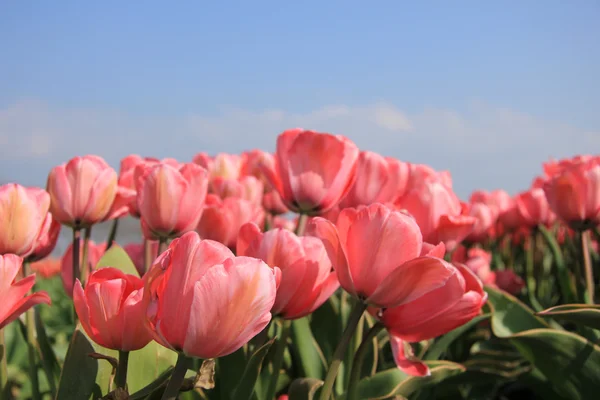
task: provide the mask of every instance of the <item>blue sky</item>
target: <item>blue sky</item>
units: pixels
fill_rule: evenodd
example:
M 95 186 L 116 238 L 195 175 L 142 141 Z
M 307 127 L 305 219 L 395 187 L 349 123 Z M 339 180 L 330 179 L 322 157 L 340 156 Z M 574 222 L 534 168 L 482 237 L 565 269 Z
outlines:
M 298 126 L 348 135 L 362 148 L 452 171 L 457 192 L 464 198 L 475 188 L 507 188 L 512 194 L 527 187 L 545 159 L 600 150 L 600 23 L 600 4 L 596 1 L 431 1 L 413 2 L 389 1 L 221 2 L 100 2 L 1 2 L 0 16 L 0 180 L 43 186 L 49 169 L 77 154 L 96 153 L 117 167 L 121 157 L 131 153 L 189 160 L 197 152 L 236 152 L 257 147 L 273 150 L 276 135 L 286 128 Z

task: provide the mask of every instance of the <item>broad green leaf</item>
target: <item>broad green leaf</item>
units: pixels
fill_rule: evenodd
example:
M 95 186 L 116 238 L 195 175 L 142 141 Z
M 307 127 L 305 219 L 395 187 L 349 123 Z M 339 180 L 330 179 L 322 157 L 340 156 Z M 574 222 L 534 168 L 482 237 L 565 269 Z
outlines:
M 250 399 L 253 394 L 255 384 L 260 374 L 263 361 L 270 348 L 274 342 L 273 338 L 254 352 L 247 362 L 244 372 L 233 393 L 232 399 L 238 400 Z
M 531 329 L 545 328 L 549 328 L 548 324 L 540 318 L 536 317 L 532 310 L 513 296 L 503 291 L 486 286 L 485 289 L 488 294 L 488 302 L 493 306 L 492 321 L 492 329 L 495 335 L 499 337 L 507 337 L 515 333 Z
M 576 304 L 567 304 L 550 308 L 536 314 L 539 316 L 550 317 L 560 320 L 567 320 L 596 329 L 600 329 L 600 305 Z
M 340 316 L 339 312 L 340 304 L 340 298 L 335 294 L 320 307 L 310 315 L 310 321 L 311 331 L 322 352 L 327 361 L 331 359 L 342 334 L 342 328 L 340 322 Z
M 386 399 L 395 396 L 408 397 L 417 391 L 432 385 L 438 384 L 445 379 L 465 372 L 465 367 L 459 364 L 447 361 L 429 361 L 427 363 L 431 372 L 431 376 L 420 377 L 409 376 L 397 368 L 392 368 L 378 373 L 371 377 L 363 379 L 359 382 L 357 387 L 359 399 L 371 400 L 380 399 Z M 343 398 L 347 397 L 344 394 Z
M 556 270 L 559 286 L 564 302 L 571 302 L 575 300 L 576 296 L 575 296 L 572 282 L 560 248 L 555 238 L 544 226 L 540 225 L 538 228 L 544 238 L 552 253 Z
M 300 368 L 300 376 L 311 378 L 319 378 L 323 376 L 326 366 L 326 361 L 322 352 L 312 333 L 308 318 L 304 317 L 293 321 L 291 325 L 291 346 L 294 359 L 298 360 Z
M 130 275 L 139 276 L 134 264 L 131 259 L 122 247 L 114 243 L 109 250 L 103 255 L 97 264 L 96 269 L 106 267 L 111 267 L 119 269 L 125 273 Z
M 438 360 L 447 349 L 450 344 L 458 338 L 465 332 L 480 322 L 488 318 L 490 318 L 491 314 L 484 314 L 476 317 L 471 320 L 465 324 L 447 333 L 436 340 L 433 345 L 431 345 L 425 354 L 424 360 Z
M 317 392 L 324 382 L 321 380 L 313 378 L 300 378 L 293 381 L 288 391 L 289 400 L 313 400 Z
M 40 315 L 39 308 L 35 306 L 34 310 L 35 326 L 40 353 L 41 363 L 46 376 L 49 387 L 53 395 L 56 395 L 56 385 L 60 377 L 61 370 L 49 340 L 42 320 Z
M 173 368 L 169 368 L 163 372 L 163 373 L 147 386 L 134 393 L 130 395 L 129 400 L 140 400 L 145 399 L 152 394 L 159 391 L 162 394 L 171 375 Z
M 544 375 L 548 378 L 548 384 L 565 397 L 573 400 L 594 398 L 597 396 L 600 385 L 600 347 L 576 334 L 570 332 L 548 329 L 534 329 L 513 335 L 510 339 L 526 358 Z
M 246 364 L 246 355 L 245 348 L 243 347 L 231 354 L 217 359 L 216 386 L 214 390 L 219 392 L 221 399 L 230 399 L 236 386 L 236 385 L 242 378 Z
M 96 351 L 92 344 L 78 327 L 74 332 L 71 343 L 68 350 L 60 379 L 57 395 L 57 399 L 89 399 L 94 390 L 96 378 L 99 368 L 98 360 L 89 357 L 88 354 Z

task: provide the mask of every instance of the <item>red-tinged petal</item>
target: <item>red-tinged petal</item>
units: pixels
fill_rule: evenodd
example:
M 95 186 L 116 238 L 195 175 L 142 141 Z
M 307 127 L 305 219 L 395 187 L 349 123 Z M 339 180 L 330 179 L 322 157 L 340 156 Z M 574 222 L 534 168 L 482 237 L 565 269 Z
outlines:
M 298 316 L 297 318 L 307 315 L 311 313 L 321 306 L 324 302 L 328 300 L 339 287 L 340 286 L 338 278 L 336 272 L 331 272 L 327 277 L 321 284 L 319 293 L 312 305 L 305 314 Z
M 390 334 L 389 337 L 395 363 L 396 363 L 397 367 L 405 373 L 412 376 L 429 376 L 431 373 L 426 364 L 414 357 L 409 344 L 404 342 L 401 338 Z
M 435 232 L 424 240 L 432 242 L 442 241 L 446 246 L 447 250 L 451 251 L 463 240 L 465 239 L 472 230 L 476 222 L 475 218 L 468 216 L 459 215 L 459 216 L 442 215 L 439 220 L 439 224 Z
M 115 199 L 117 192 L 117 173 L 107 165 L 96 174 L 89 196 L 82 219 L 83 220 L 91 224 L 105 219 L 110 211 Z
M 236 249 L 236 254 L 242 256 L 248 256 L 252 257 L 254 256 L 249 254 L 257 254 L 260 243 L 263 235 L 259 227 L 255 224 L 250 222 L 242 225 L 238 234 Z
M 271 318 L 270 312 L 276 296 L 275 277 L 272 269 L 259 260 L 246 257 L 237 257 L 226 260 L 224 264 L 214 266 L 195 284 L 185 342 L 183 348 L 185 354 L 202 358 L 216 358 L 230 354 L 237 350 L 265 328 Z
M 337 274 L 340 285 L 348 292 L 354 295 L 357 295 L 351 274 L 349 268 L 347 258 L 343 247 L 338 236 L 338 232 L 336 226 L 324 218 L 316 217 L 311 220 L 307 227 L 306 236 L 314 236 L 322 240 L 331 262 L 334 269 Z
M 142 289 L 132 291 L 122 305 L 122 309 L 120 315 L 120 323 L 122 339 L 121 340 L 121 350 L 126 351 L 131 351 L 141 349 L 151 340 L 151 336 L 143 322 L 145 318 L 145 310 L 143 302 L 143 287 Z
M 72 189 L 69 183 L 66 172 L 66 167 L 64 164 L 53 168 L 49 174 L 47 181 L 47 190 L 51 197 L 51 203 L 50 210 L 54 218 L 64 224 L 70 225 L 74 221 L 74 217 L 72 208 L 73 196 Z
M 121 339 L 119 324 L 119 314 L 126 283 L 120 279 L 105 281 L 101 284 L 97 283 L 86 285 L 85 292 L 89 308 L 90 325 L 98 331 L 99 336 L 93 339 L 105 347 L 113 349 L 120 347 Z
M 441 242 L 436 245 L 431 244 L 423 241 L 423 245 L 422 250 L 420 256 L 426 256 L 439 258 L 443 259 L 445 255 L 446 251 L 446 247 L 443 242 Z
M 89 308 L 83 288 L 80 281 L 77 279 L 73 288 L 73 300 L 76 313 L 83 328 L 88 335 L 95 341 L 98 335 L 98 331 L 93 329 L 92 325 L 90 323 L 90 312 Z
M 180 170 L 181 175 L 187 181 L 187 187 L 179 201 L 178 209 L 178 221 L 176 225 L 175 230 L 182 233 L 195 229 L 199 222 L 202 214 L 208 187 L 208 171 L 197 165 L 189 163 L 184 165 Z
M 395 307 L 415 300 L 428 293 L 446 285 L 451 278 L 459 272 L 450 264 L 441 259 L 430 257 L 421 257 L 409 261 L 396 268 L 377 288 L 373 294 L 366 299 L 367 303 L 384 308 Z

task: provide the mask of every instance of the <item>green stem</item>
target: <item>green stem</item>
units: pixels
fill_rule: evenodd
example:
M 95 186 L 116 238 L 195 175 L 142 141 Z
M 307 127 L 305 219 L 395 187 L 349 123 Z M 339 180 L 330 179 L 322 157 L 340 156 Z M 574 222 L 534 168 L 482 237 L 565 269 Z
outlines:
M 581 250 L 583 259 L 585 276 L 586 286 L 586 294 L 585 299 L 587 304 L 594 304 L 595 293 L 595 289 L 594 280 L 589 248 L 589 230 L 581 232 L 580 236 L 581 244 Z
M 291 326 L 291 320 L 282 320 L 282 328 L 281 335 L 277 343 L 276 351 L 273 360 L 273 372 L 268 387 L 266 399 L 274 399 L 281 367 L 283 361 L 285 349 L 287 345 L 287 340 L 290 334 Z
M 148 272 L 150 268 L 152 265 L 154 259 L 152 253 L 152 244 L 150 240 L 146 239 L 144 239 L 144 273 Z
M 8 382 L 7 361 L 7 351 L 5 342 L 4 327 L 0 331 L 0 395 L 3 395 Z
M 367 333 L 355 354 L 347 393 L 348 393 L 348 400 L 358 400 L 358 392 L 356 389 L 361 376 L 362 365 L 367 351 L 372 344 L 373 340 L 384 327 L 380 322 L 376 322 Z
M 309 217 L 305 214 L 300 214 L 298 220 L 297 225 L 295 230 L 295 234 L 298 236 L 302 236 L 304 233 L 307 224 L 308 218 Z
M 539 225 L 539 230 L 544 238 L 553 255 L 559 286 L 563 300 L 562 304 L 570 304 L 576 302 L 576 299 L 567 267 L 561 250 L 554 236 L 543 225 Z
M 185 375 L 187 371 L 187 367 L 189 362 L 189 358 L 182 353 L 179 353 L 177 361 L 169 381 L 168 385 L 163 393 L 162 400 L 176 400 L 179 392 L 184 381 Z
M 353 335 L 350 344 L 350 351 L 346 353 L 344 362 L 343 367 L 345 371 L 343 375 L 345 379 L 344 380 L 343 384 L 344 389 L 349 384 L 350 374 L 347 372 L 350 372 L 353 365 L 354 355 L 360 346 L 362 342 L 363 338 L 364 322 L 364 318 L 362 316 Z
M 91 272 L 91 268 L 89 265 L 89 243 L 91 236 L 91 227 L 89 227 L 84 229 L 84 237 L 83 250 L 81 270 L 81 282 L 84 286 Z
M 157 257 L 161 255 L 167 248 L 167 239 L 161 237 L 159 240 L 158 254 L 156 255 Z
M 115 241 L 119 223 L 119 219 L 118 218 L 113 220 L 109 234 L 106 244 L 106 248 L 105 252 L 109 250 L 112 246 L 114 241 Z
M 37 400 L 42 399 L 39 390 L 39 383 L 37 371 L 36 348 L 35 323 L 34 308 L 29 308 L 25 314 L 26 337 L 28 353 L 29 369 L 32 391 L 32 399 Z M 30 267 L 29 262 L 23 262 L 23 272 L 24 276 L 28 276 L 30 273 Z M 32 294 L 33 290 L 31 289 L 28 294 Z
M 127 385 L 127 373 L 128 367 L 129 351 L 119 351 L 119 360 L 115 382 L 118 388 L 126 389 Z
M 324 384 L 321 390 L 320 400 L 328 400 L 330 399 L 334 383 L 336 379 L 339 368 L 351 339 L 362 316 L 367 307 L 368 306 L 360 301 L 357 301 L 349 316 L 348 324 L 342 335 L 342 337 L 335 351 L 325 379 Z

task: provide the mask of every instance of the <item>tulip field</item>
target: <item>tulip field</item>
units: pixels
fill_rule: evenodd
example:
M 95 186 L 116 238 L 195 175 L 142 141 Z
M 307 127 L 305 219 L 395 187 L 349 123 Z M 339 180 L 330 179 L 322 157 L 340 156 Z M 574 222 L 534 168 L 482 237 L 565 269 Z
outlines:
M 275 153 L 253 150 L 238 154 L 197 154 L 192 160 L 158 159 L 133 155 L 123 158 L 118 172 L 96 155 L 77 156 L 49 170 L 46 188 L 25 187 L 13 182 L 0 187 L 0 399 L 95 399 L 326 400 L 391 399 L 444 400 L 591 399 L 600 398 L 600 305 L 596 305 L 600 272 L 600 156 L 584 155 L 544 163 L 528 188 L 512 196 L 500 189 L 491 191 L 474 190 L 467 200 L 454 194 L 451 173 L 362 150 L 344 136 L 292 128 L 277 136 Z M 140 237 L 124 242 L 123 220 L 135 218 Z M 111 226 L 105 240 L 93 241 L 90 234 L 100 224 Z M 69 247 L 63 252 L 55 249 L 61 232 L 69 235 Z

